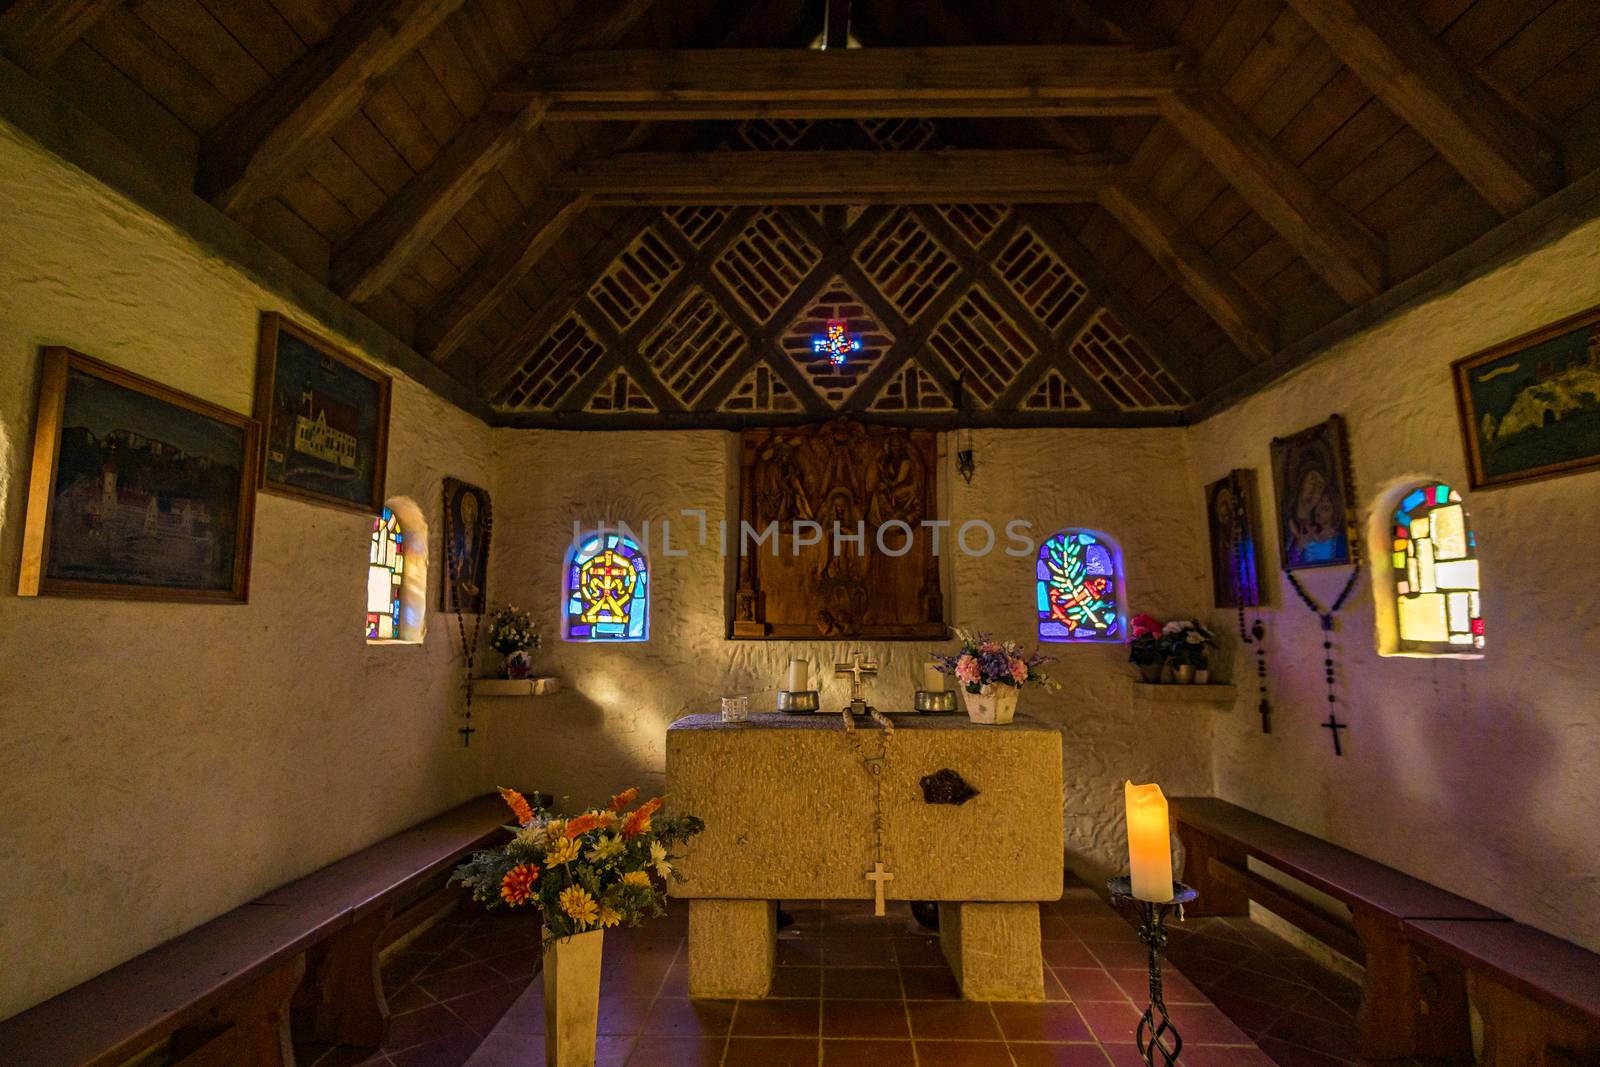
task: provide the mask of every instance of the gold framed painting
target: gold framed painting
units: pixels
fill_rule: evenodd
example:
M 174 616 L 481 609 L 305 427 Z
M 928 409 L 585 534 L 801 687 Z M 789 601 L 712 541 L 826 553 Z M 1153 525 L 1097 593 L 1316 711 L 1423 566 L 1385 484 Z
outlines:
M 1471 489 L 1492 488 L 1600 467 L 1600 306 L 1455 361 L 1452 368 Z
M 44 348 L 18 593 L 24 596 L 50 595 L 222 603 L 247 601 L 260 428 L 254 420 L 68 348 Z
M 274 312 L 264 312 L 260 321 L 255 408 L 265 436 L 257 483 L 263 490 L 376 516 L 384 505 L 391 380 L 333 343 Z

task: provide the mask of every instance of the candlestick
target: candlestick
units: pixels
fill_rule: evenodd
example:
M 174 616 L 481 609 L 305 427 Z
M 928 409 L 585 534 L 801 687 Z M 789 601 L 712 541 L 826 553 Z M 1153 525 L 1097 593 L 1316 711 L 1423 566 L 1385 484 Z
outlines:
M 785 689 L 790 692 L 803 692 L 808 690 L 808 661 L 801 659 L 791 659 L 788 665 Z
M 1125 780 L 1125 802 L 1132 895 L 1138 899 L 1160 903 L 1172 901 L 1173 881 L 1168 804 L 1158 784 L 1137 785 Z
M 930 662 L 924 665 L 923 691 L 932 693 L 943 692 L 947 689 L 947 677 L 936 663 Z
M 1140 917 L 1138 936 L 1147 949 L 1149 1002 L 1136 1029 L 1136 1046 L 1144 1063 L 1152 1067 L 1175 1067 L 1182 1049 L 1182 1038 L 1170 1017 L 1164 1003 L 1161 963 L 1168 939 L 1165 923 L 1168 913 L 1176 908 L 1182 922 L 1182 906 L 1196 899 L 1197 891 L 1177 882 L 1170 886 L 1168 900 L 1157 902 L 1136 898 L 1129 877 L 1113 879 L 1107 884 L 1114 906 L 1131 899 L 1138 906 Z

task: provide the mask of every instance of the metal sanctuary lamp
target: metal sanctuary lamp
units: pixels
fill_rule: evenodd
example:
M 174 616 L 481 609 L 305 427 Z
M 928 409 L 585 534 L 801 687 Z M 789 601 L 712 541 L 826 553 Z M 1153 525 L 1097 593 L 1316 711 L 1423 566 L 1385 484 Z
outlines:
M 1129 781 L 1125 783 L 1125 805 L 1129 846 L 1130 875 L 1107 882 L 1114 904 L 1132 900 L 1140 910 L 1139 939 L 1147 947 L 1150 1000 L 1136 1031 L 1136 1042 L 1144 1062 L 1150 1066 L 1176 1067 L 1183 1042 L 1165 1007 L 1162 986 L 1161 961 L 1168 940 L 1164 925 L 1167 915 L 1176 907 L 1181 921 L 1181 906 L 1197 898 L 1196 890 L 1173 880 L 1168 804 L 1157 784 L 1136 786 Z

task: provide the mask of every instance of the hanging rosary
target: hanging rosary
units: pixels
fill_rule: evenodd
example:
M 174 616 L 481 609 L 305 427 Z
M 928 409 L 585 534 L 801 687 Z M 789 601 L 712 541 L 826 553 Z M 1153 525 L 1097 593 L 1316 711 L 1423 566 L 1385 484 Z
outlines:
M 874 900 L 874 915 L 880 917 L 885 915 L 885 883 L 894 879 L 894 875 L 886 870 L 883 860 L 884 817 L 883 812 L 883 769 L 894 733 L 894 727 L 888 717 L 874 708 L 869 708 L 868 715 L 881 726 L 878 755 L 870 755 L 856 725 L 852 712 L 847 709 L 842 713 L 845 732 L 874 782 L 874 806 L 873 819 L 874 841 L 874 868 L 864 876 L 875 883 Z
M 1259 615 L 1252 626 L 1247 632 L 1245 612 L 1244 568 L 1242 545 L 1246 532 L 1245 528 L 1244 501 L 1237 487 L 1234 492 L 1232 552 L 1233 560 L 1233 584 L 1240 638 L 1243 644 L 1254 646 L 1258 684 L 1258 709 L 1261 719 L 1261 729 L 1264 734 L 1271 734 L 1271 708 L 1267 693 L 1266 655 L 1264 645 L 1264 625 Z
M 1362 567 L 1362 562 L 1358 556 L 1354 561 L 1352 571 L 1343 588 L 1328 610 L 1324 611 L 1299 581 L 1293 572 L 1285 571 L 1286 576 L 1297 594 L 1310 610 L 1319 617 L 1323 634 L 1324 665 L 1330 718 L 1322 726 L 1331 732 L 1336 756 L 1343 756 L 1339 730 L 1348 729 L 1347 724 L 1340 722 L 1336 716 L 1335 676 L 1331 637 L 1333 633 L 1335 616 L 1343 606 L 1353 590 Z
M 450 539 L 446 547 L 448 577 L 453 594 L 453 604 L 464 661 L 465 712 L 463 726 L 456 731 L 462 736 L 463 747 L 470 747 L 470 738 L 477 730 L 472 726 L 473 672 L 484 615 L 482 611 L 476 613 L 470 641 L 467 636 L 464 618 L 466 603 L 462 593 L 462 581 L 459 572 L 458 552 L 454 537 Z M 492 514 L 484 514 L 484 542 L 487 547 L 492 527 Z M 449 525 L 449 507 L 447 506 L 447 535 Z

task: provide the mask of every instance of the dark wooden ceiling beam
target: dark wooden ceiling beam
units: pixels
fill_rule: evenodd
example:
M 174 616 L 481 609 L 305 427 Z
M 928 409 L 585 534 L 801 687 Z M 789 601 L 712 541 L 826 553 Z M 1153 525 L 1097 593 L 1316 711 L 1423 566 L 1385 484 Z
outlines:
M 576 165 L 551 177 L 549 187 L 587 191 L 599 202 L 623 203 L 734 202 L 752 197 L 769 204 L 789 201 L 862 203 L 884 196 L 906 203 L 977 199 L 993 202 L 1027 200 L 1058 202 L 1093 200 L 1100 188 L 1119 177 L 1123 164 L 1108 157 L 1046 149 L 958 151 L 790 151 L 634 152 Z
M 1276 350 L 1276 326 L 1267 307 L 1214 259 L 1143 185 L 1124 181 L 1104 188 L 1100 195 L 1100 204 L 1148 251 L 1162 269 L 1203 308 L 1244 353 L 1257 361 L 1267 358 Z
M 1291 6 L 1383 103 L 1427 139 L 1494 208 L 1508 217 L 1534 204 L 1560 186 L 1562 178 L 1560 145 L 1450 54 L 1407 5 L 1389 0 L 1287 0 Z
M 389 286 L 402 270 L 423 252 L 500 166 L 545 119 L 547 103 L 530 99 L 511 109 L 488 107 L 465 125 L 427 168 L 413 178 L 333 254 L 333 289 L 356 303 L 367 301 Z M 561 53 L 580 46 L 605 46 L 619 41 L 650 7 L 654 0 L 612 0 L 585 6 L 581 14 L 563 20 L 545 47 Z
M 548 121 L 740 119 L 754 117 L 852 118 L 1152 114 L 1159 96 L 1198 85 L 1181 50 L 1140 49 L 1124 45 L 1087 46 L 974 46 L 935 48 L 731 49 L 596 52 L 551 57 L 537 63 L 532 72 L 495 91 L 494 107 L 506 111 L 546 102 Z
M 17 64 L 37 76 L 83 35 L 102 17 L 120 4 L 122 0 L 14 0 L 0 15 L 0 49 Z
M 203 144 L 195 190 L 221 210 L 238 215 L 279 192 L 313 160 L 315 152 L 365 101 L 378 82 L 463 4 L 464 0 L 361 0 L 339 20 L 330 34 L 274 82 L 222 122 Z

